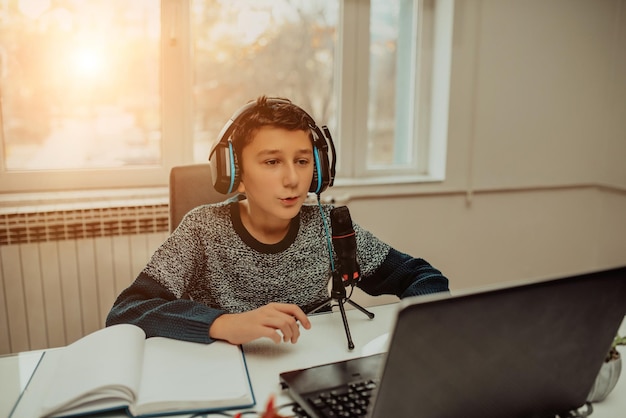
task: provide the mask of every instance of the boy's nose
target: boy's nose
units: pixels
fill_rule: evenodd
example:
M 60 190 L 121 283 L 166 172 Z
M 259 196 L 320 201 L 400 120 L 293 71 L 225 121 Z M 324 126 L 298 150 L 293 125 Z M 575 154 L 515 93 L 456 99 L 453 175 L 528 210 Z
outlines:
M 299 179 L 298 173 L 295 166 L 292 164 L 287 164 L 285 167 L 285 172 L 283 178 L 283 183 L 285 187 L 293 187 L 297 186 Z

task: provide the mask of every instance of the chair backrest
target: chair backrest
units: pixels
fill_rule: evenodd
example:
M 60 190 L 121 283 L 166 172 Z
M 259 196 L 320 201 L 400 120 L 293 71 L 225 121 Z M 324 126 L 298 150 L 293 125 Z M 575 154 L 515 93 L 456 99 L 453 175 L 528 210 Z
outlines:
M 176 228 L 186 213 L 190 210 L 198 206 L 209 203 L 217 203 L 225 200 L 233 195 L 224 195 L 218 192 L 214 189 L 211 177 L 210 165 L 207 163 L 202 164 L 195 164 L 173 167 L 170 172 L 169 187 L 169 227 L 171 232 Z

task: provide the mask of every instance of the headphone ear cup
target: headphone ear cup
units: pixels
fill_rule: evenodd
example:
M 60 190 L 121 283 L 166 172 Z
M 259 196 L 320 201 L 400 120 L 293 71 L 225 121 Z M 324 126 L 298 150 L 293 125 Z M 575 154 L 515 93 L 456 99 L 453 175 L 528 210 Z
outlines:
M 239 184 L 239 170 L 237 158 L 230 140 L 224 142 L 220 141 L 214 148 L 210 155 L 209 161 L 211 170 L 212 183 L 216 191 L 223 194 L 229 194 L 235 191 Z
M 230 145 L 232 163 L 233 173 L 233 177 L 232 186 L 229 193 L 236 192 L 240 182 L 241 176 L 241 171 L 236 153 L 232 147 L 232 143 L 233 142 L 229 141 L 229 147 Z
M 313 176 L 309 191 L 310 193 L 320 194 L 332 184 L 334 179 L 334 169 L 330 166 L 329 153 L 328 155 L 329 142 L 332 146 L 331 138 L 325 136 L 317 125 L 313 123 L 311 126 L 313 138 L 313 145 L 314 167 Z M 333 146 L 333 159 L 334 157 L 334 144 Z
M 319 159 L 319 152 L 316 146 L 313 146 L 313 152 L 314 162 L 313 175 L 311 183 L 308 191 L 312 193 L 318 193 L 318 189 L 320 188 L 321 184 L 319 174 L 321 170 Z

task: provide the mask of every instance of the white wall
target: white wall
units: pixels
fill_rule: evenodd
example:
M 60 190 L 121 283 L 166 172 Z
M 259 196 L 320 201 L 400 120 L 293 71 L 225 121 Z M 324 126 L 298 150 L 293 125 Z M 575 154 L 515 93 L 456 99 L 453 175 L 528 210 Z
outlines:
M 356 199 L 348 202 L 354 220 L 402 251 L 426 258 L 450 277 L 452 289 L 509 281 L 556 276 L 626 263 L 626 0 L 467 0 L 456 2 L 451 87 L 447 176 L 443 183 L 425 184 L 417 195 L 377 199 Z

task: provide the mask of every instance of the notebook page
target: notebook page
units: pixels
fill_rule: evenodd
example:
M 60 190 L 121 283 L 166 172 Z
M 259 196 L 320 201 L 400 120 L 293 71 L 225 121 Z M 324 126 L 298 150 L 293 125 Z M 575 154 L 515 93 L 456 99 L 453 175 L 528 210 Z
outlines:
M 251 404 L 253 400 L 242 351 L 239 346 L 220 341 L 209 344 L 193 343 L 158 337 L 147 339 L 145 349 L 143 373 L 136 405 L 130 410 L 134 415 L 138 415 L 168 410 L 173 411 L 221 408 Z

